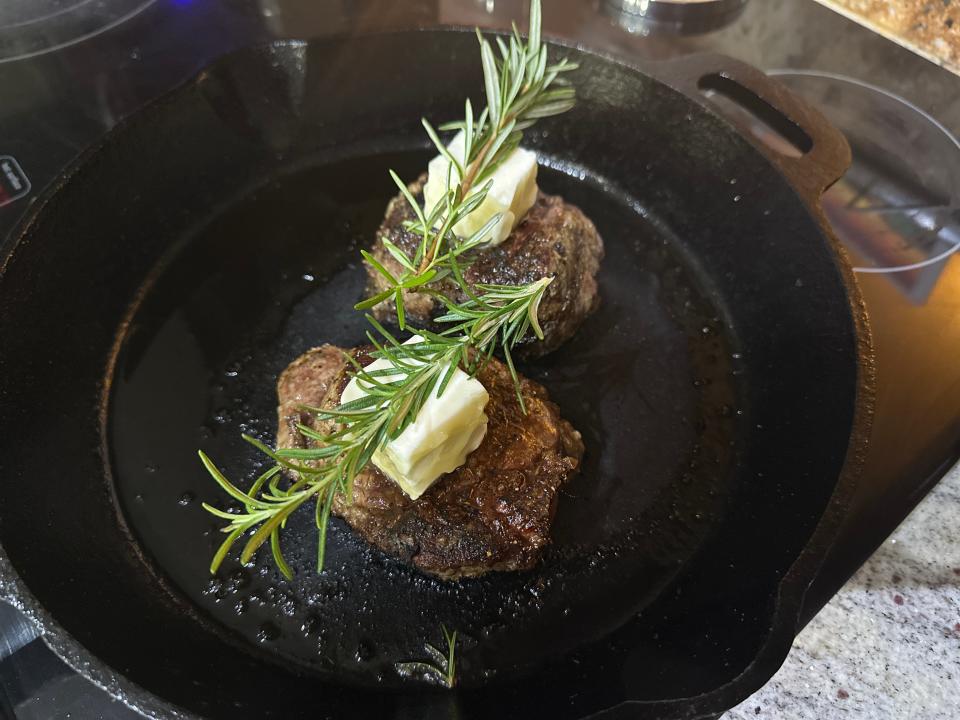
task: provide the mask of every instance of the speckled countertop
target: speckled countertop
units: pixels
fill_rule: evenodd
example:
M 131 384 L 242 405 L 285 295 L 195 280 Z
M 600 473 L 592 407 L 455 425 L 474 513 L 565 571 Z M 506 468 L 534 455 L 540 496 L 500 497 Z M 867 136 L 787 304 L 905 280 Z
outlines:
M 798 636 L 784 665 L 764 688 L 723 716 L 723 720 L 932 720 L 955 720 L 960 717 L 960 466 L 956 467 L 941 481 L 884 544 Z
M 955 72 L 960 74 L 960 0 L 817 0 L 820 2 Z

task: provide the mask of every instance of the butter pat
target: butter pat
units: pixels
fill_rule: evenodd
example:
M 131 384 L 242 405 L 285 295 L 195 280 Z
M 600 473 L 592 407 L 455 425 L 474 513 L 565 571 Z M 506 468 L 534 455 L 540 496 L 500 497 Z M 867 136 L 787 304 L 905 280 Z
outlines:
M 453 471 L 464 463 L 468 454 L 479 446 L 486 433 L 488 419 L 484 412 L 489 396 L 482 384 L 457 368 L 441 396 L 437 397 L 437 386 L 421 408 L 415 420 L 396 438 L 377 450 L 372 457 L 372 462 L 399 486 L 411 499 L 416 500 L 443 474 Z M 341 396 L 342 404 L 367 395 L 362 384 L 355 377 L 349 381 Z M 394 366 L 388 359 L 378 359 L 366 367 L 367 371 L 389 369 Z M 423 337 L 413 336 L 405 344 L 422 343 Z M 386 376 L 376 378 L 382 382 L 388 382 L 400 376 Z M 442 372 L 437 384 L 443 379 Z
M 453 228 L 459 237 L 468 237 L 478 230 L 495 215 L 500 213 L 501 217 L 490 233 L 488 241 L 489 245 L 497 245 L 505 240 L 535 202 L 537 197 L 537 162 L 536 153 L 518 147 L 497 168 L 492 176 L 472 189 L 477 191 L 492 178 L 493 183 L 484 201 L 471 213 Z M 444 196 L 447 188 L 447 173 L 451 163 L 442 155 L 438 155 L 428 164 L 428 179 L 424 187 L 425 208 L 428 213 Z M 463 165 L 465 145 L 462 130 L 454 138 L 448 146 L 449 153 Z M 460 181 L 459 173 L 453 167 L 450 177 L 451 187 Z

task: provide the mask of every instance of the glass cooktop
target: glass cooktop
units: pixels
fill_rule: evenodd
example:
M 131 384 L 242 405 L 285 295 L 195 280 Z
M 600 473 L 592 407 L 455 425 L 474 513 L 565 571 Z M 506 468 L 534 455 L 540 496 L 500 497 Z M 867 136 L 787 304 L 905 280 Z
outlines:
M 960 148 L 953 136 L 960 132 L 960 78 L 809 0 L 735 0 L 710 17 L 654 19 L 638 17 L 638 4 L 616 0 L 547 0 L 546 33 L 626 58 L 661 59 L 696 51 L 719 51 L 778 74 L 785 83 L 816 105 L 847 133 L 854 151 L 854 167 L 825 197 L 825 210 L 857 266 L 878 353 L 878 393 L 876 418 L 864 475 L 840 539 L 808 595 L 804 619 L 810 619 L 960 456 L 960 263 L 954 251 L 960 244 Z M 0 246 L 10 238 L 23 214 L 74 157 L 136 108 L 193 75 L 214 58 L 232 49 L 278 37 L 308 37 L 386 28 L 449 24 L 506 27 L 511 19 L 525 17 L 527 0 L 120 0 L 10 0 L 0 6 L 0 198 Z M 0 715 L 17 719 L 130 718 L 138 716 L 63 664 L 16 611 L 0 602 Z

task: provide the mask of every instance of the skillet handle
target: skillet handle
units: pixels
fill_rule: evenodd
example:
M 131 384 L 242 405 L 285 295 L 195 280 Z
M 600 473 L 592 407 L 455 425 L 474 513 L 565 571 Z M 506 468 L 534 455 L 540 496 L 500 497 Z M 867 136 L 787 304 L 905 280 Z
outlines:
M 822 192 L 842 176 L 851 163 L 851 151 L 846 139 L 821 113 L 789 90 L 786 86 L 750 65 L 720 54 L 696 54 L 663 62 L 654 70 L 657 77 L 736 125 L 750 142 L 779 168 L 810 205 L 818 206 Z M 787 140 L 792 147 L 789 155 L 774 149 L 757 136 L 757 119 Z M 740 107 L 734 113 L 721 110 L 710 95 L 718 95 Z

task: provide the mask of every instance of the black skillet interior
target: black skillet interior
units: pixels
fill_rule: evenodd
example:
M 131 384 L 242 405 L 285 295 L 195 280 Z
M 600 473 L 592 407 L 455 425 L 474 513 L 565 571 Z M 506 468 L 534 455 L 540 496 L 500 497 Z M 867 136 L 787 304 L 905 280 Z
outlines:
M 65 179 L 31 220 L 0 273 L 0 424 L 6 435 L 0 466 L 0 541 L 18 580 L 3 586 L 47 624 L 49 642 L 90 675 L 148 713 L 163 715 L 172 705 L 209 717 L 522 717 L 580 717 L 631 699 L 647 701 L 630 712 L 684 717 L 737 699 L 754 688 L 735 684 L 703 705 L 659 702 L 701 696 L 735 680 L 759 655 L 768 676 L 781 661 L 792 618 L 776 616 L 778 583 L 807 544 L 835 489 L 850 438 L 857 390 L 857 337 L 842 274 L 824 232 L 780 173 L 729 125 L 684 95 L 641 73 L 577 50 L 579 105 L 571 114 L 543 122 L 528 138 L 542 155 L 541 187 L 579 205 L 594 219 L 608 246 L 600 278 L 603 306 L 566 348 L 522 370 L 543 382 L 587 441 L 584 472 L 561 498 L 554 544 L 536 571 L 440 584 L 372 551 L 335 521 L 325 574 L 314 574 L 314 537 L 309 516 L 292 523 L 283 546 L 298 575 L 286 584 L 263 556 L 249 569 L 230 563 L 211 581 L 205 569 L 219 536 L 199 501 L 225 503 L 195 458 L 202 447 L 238 482 L 250 478 L 263 463 L 239 438 L 241 431 L 272 438 L 275 376 L 295 356 L 321 341 L 349 345 L 362 339 L 363 319 L 350 309 L 363 290 L 357 247 L 369 242 L 391 190 L 387 167 L 413 178 L 428 157 L 417 118 L 455 118 L 465 93 L 481 87 L 475 40 L 467 33 L 387 35 L 329 42 L 279 44 L 233 54 L 116 130 Z M 460 629 L 460 689 L 454 694 L 398 677 L 395 661 L 424 659 L 423 642 L 441 643 L 440 623 Z

